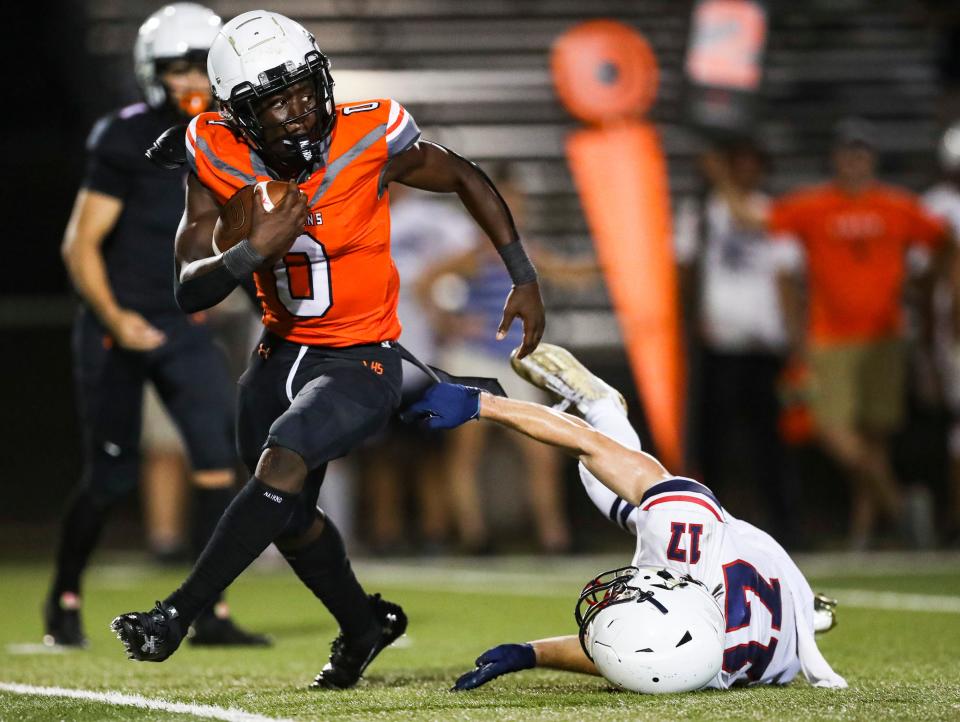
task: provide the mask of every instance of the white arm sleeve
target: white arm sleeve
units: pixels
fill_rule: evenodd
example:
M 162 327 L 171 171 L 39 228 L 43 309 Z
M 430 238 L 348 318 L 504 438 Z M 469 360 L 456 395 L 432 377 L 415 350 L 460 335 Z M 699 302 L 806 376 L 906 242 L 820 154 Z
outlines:
M 590 499 L 599 510 L 612 521 L 631 534 L 635 535 L 637 528 L 636 522 L 637 514 L 636 508 L 607 488 L 581 463 L 579 467 L 581 481 Z M 585 420 L 597 430 L 631 449 L 640 450 L 641 446 L 638 436 L 630 424 L 625 412 L 611 397 L 593 403 L 585 416 Z
M 588 496 L 600 512 L 631 535 L 637 535 L 637 510 L 634 506 L 617 495 L 605 486 L 594 476 L 588 471 L 584 465 L 580 463 L 579 468 L 581 481 Z

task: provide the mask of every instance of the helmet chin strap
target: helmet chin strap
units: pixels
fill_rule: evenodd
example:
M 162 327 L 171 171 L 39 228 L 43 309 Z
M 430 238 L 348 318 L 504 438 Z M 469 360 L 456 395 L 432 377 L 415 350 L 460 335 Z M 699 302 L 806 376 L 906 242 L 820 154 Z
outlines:
M 249 136 L 249 142 L 261 155 L 273 172 L 281 176 L 295 177 L 323 162 L 323 156 L 329 146 L 329 133 L 322 135 L 316 129 L 324 126 L 322 111 L 320 107 L 314 107 L 297 116 L 274 125 L 257 127 L 258 120 L 249 100 L 243 113 L 249 116 L 249 120 L 240 122 L 241 126 L 246 126 L 246 132 Z M 284 136 L 269 143 L 263 140 L 263 131 L 286 128 L 295 123 L 301 123 L 300 131 L 304 125 L 303 120 L 314 113 L 317 117 L 316 125 L 307 132 L 299 132 Z
M 307 164 L 311 163 L 315 160 L 313 144 L 307 134 L 301 134 L 284 140 L 284 147 L 289 150 L 291 155 L 297 155 Z
M 297 176 L 310 167 L 319 159 L 317 151 L 317 143 L 311 140 L 308 134 L 299 134 L 294 136 L 286 137 L 280 141 L 280 147 L 272 150 L 264 149 L 265 156 L 272 156 L 280 166 L 272 168 L 281 175 Z

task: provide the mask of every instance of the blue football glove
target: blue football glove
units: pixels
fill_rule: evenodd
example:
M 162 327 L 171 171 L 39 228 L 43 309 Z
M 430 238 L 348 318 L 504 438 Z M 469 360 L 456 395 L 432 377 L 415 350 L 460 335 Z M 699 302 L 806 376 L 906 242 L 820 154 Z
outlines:
M 428 389 L 422 398 L 413 404 L 400 414 L 401 420 L 407 423 L 417 422 L 429 429 L 451 429 L 479 416 L 479 399 L 480 389 L 456 384 L 438 383 Z
M 502 644 L 483 653 L 475 662 L 477 668 L 459 677 L 451 691 L 462 691 L 474 689 L 504 674 L 532 668 L 536 666 L 536 658 L 534 650 L 531 644 Z

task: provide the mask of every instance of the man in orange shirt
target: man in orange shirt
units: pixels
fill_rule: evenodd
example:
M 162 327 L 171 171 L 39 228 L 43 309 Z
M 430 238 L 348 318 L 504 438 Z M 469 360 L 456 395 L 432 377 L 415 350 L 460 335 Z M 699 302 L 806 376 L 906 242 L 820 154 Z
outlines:
M 189 623 L 210 598 L 227 586 L 273 541 L 299 578 L 333 615 L 342 630 L 313 688 L 351 688 L 377 654 L 403 634 L 408 620 L 400 606 L 366 593 L 354 575 L 337 527 L 316 505 L 327 462 L 344 455 L 382 428 L 400 403 L 401 367 L 397 310 L 399 276 L 390 254 L 389 185 L 394 182 L 436 192 L 455 193 L 498 250 L 512 282 L 497 335 L 505 338 L 514 317 L 525 326 L 521 357 L 535 348 L 543 333 L 544 311 L 534 267 L 524 251 L 506 203 L 480 168 L 441 146 L 424 141 L 412 116 L 394 99 L 378 99 L 336 106 L 328 61 L 307 29 L 281 15 L 256 9 L 226 23 L 211 45 L 207 70 L 221 110 L 197 115 L 186 130 L 187 201 L 176 239 L 176 300 L 190 313 L 211 306 L 252 276 L 263 308 L 264 335 L 240 384 L 236 441 L 252 478 L 228 507 L 190 575 L 179 588 L 150 611 L 122 614 L 112 625 L 133 660 L 161 662 L 177 650 Z M 221 208 L 239 189 L 257 183 L 249 236 L 221 253 L 212 243 Z M 260 182 L 286 180 L 289 191 L 270 209 L 265 208 Z M 152 152 L 166 158 L 176 150 L 170 130 Z
M 859 549 L 868 545 L 878 512 L 899 524 L 903 518 L 903 498 L 890 462 L 886 443 L 903 419 L 905 367 L 900 300 L 907 273 L 906 254 L 913 246 L 927 252 L 943 247 L 945 226 L 927 214 L 914 194 L 876 181 L 877 156 L 873 128 L 863 121 L 850 118 L 838 124 L 832 154 L 834 178 L 826 183 L 797 191 L 778 200 L 764 217 L 753 214 L 751 221 L 765 224 L 779 243 L 781 296 L 795 360 L 809 364 L 812 384 L 812 410 L 819 438 L 826 452 L 847 471 L 852 483 L 851 545 Z M 744 216 L 750 212 L 740 204 Z

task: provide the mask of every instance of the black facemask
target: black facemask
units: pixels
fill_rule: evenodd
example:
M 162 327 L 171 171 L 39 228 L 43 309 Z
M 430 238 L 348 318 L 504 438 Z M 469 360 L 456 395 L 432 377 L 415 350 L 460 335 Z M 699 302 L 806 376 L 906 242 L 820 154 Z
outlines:
M 230 100 L 222 103 L 228 117 L 267 164 L 282 177 L 295 177 L 321 159 L 335 124 L 336 116 L 333 95 L 333 80 L 330 74 L 328 59 L 318 51 L 310 51 L 305 55 L 303 65 L 295 66 L 289 62 L 261 73 L 259 86 L 243 83 L 234 89 Z M 309 78 L 314 83 L 316 106 L 298 116 L 286 120 L 281 125 L 299 122 L 311 114 L 316 114 L 316 120 L 310 132 L 284 137 L 278 146 L 269 147 L 264 138 L 265 129 L 256 112 L 256 106 L 271 96 Z

